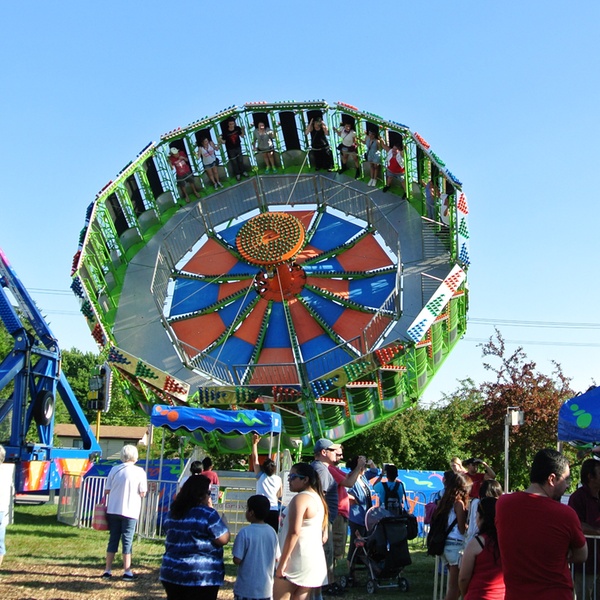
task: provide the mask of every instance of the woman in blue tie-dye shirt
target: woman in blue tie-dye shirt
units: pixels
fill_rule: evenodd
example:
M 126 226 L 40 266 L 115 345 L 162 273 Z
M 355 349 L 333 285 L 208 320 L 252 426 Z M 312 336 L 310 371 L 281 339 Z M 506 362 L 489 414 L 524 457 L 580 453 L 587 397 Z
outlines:
M 224 580 L 223 546 L 229 542 L 230 534 L 227 525 L 212 506 L 210 499 L 210 480 L 203 475 L 188 478 L 172 504 L 164 524 L 166 532 L 165 550 L 160 572 L 160 579 L 167 593 L 167 600 L 197 597 L 200 591 L 204 600 L 214 600 Z

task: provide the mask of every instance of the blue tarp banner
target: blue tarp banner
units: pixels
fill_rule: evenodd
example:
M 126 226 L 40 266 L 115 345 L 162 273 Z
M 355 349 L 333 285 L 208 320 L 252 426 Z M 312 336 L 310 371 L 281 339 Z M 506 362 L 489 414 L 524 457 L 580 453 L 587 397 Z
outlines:
M 592 388 L 585 393 L 570 399 L 562 405 L 559 411 L 558 426 L 558 440 L 581 444 L 600 444 L 600 386 Z
M 231 433 L 238 433 L 244 435 L 254 432 L 263 435 L 274 433 L 280 433 L 282 425 L 281 418 L 278 413 L 264 411 L 240 410 L 203 409 L 187 407 L 173 407 L 161 405 L 156 405 L 152 407 L 151 424 L 156 427 L 166 427 L 174 431 L 183 428 L 191 432 L 199 429 L 205 432 L 209 432 L 217 430 L 226 434 Z

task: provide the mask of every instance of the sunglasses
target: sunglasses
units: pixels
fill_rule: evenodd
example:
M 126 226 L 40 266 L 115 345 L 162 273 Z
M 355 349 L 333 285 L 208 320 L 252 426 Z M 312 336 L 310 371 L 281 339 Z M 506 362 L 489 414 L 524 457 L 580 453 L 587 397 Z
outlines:
M 295 479 L 305 479 L 306 477 L 294 473 L 290 473 L 288 476 L 288 481 L 292 481 Z

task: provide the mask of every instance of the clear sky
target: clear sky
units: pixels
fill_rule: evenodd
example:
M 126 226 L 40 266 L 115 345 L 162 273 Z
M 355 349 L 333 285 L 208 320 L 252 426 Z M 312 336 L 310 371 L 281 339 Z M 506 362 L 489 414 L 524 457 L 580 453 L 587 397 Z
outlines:
M 551 360 L 558 360 L 578 391 L 600 379 L 600 317 L 598 313 L 600 240 L 597 184 L 600 154 L 600 3 L 596 0 L 572 2 L 462 0 L 339 2 L 232 1 L 228 3 L 191 1 L 30 1 L 3 3 L 0 9 L 0 207 L 0 246 L 50 322 L 62 348 L 97 350 L 69 287 L 71 264 L 87 207 L 98 191 L 151 141 L 158 141 L 161 134 L 235 104 L 264 100 L 338 100 L 401 123 L 420 133 L 463 183 L 470 207 L 470 319 L 468 331 L 424 395 L 428 402 L 454 390 L 457 380 L 471 375 L 478 383 L 486 378 L 478 345 L 492 335 L 495 323 L 509 342 L 520 343 L 544 373 L 552 371 Z

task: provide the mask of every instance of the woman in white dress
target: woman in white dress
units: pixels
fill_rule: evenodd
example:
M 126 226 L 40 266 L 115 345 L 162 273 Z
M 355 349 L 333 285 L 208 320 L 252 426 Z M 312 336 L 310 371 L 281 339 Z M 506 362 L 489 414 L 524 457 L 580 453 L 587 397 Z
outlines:
M 292 467 L 288 476 L 289 490 L 296 493 L 288 506 L 279 536 L 281 551 L 281 555 L 276 571 L 273 592 L 273 600 L 304 600 L 309 597 L 312 588 L 319 588 L 327 581 L 327 569 L 323 545 L 327 538 L 327 507 L 322 492 L 319 478 L 315 470 L 308 463 L 297 463 Z

